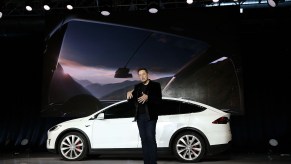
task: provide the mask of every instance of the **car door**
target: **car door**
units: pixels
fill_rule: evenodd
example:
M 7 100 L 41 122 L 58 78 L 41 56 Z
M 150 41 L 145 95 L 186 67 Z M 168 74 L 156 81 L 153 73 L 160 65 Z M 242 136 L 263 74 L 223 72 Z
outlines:
M 169 142 L 172 136 L 177 130 L 178 129 L 184 126 L 188 122 L 189 118 L 189 116 L 185 115 L 180 115 L 179 112 L 180 104 L 182 104 L 178 101 L 166 99 L 164 99 L 163 98 L 161 107 L 159 110 L 159 115 L 156 128 L 156 137 L 157 147 L 161 148 L 162 147 L 167 147 L 169 146 Z M 141 141 L 139 138 L 139 144 L 138 146 L 140 149 L 141 145 Z
M 96 149 L 109 148 L 137 148 L 138 142 L 139 133 L 138 132 L 137 123 L 133 122 L 134 118 L 135 111 L 134 107 L 130 106 L 130 103 L 124 102 L 113 106 L 102 112 L 104 115 L 104 119 L 95 119 L 93 123 L 93 130 L 92 136 L 93 140 L 92 144 L 92 148 Z

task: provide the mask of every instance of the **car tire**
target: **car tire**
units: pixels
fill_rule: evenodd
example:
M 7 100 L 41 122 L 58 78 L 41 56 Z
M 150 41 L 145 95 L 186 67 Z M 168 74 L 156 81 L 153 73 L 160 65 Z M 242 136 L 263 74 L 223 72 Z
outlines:
M 201 159 L 204 155 L 206 150 L 206 146 L 204 141 L 202 137 L 198 134 L 194 132 L 191 132 L 187 131 L 189 132 L 184 132 L 178 135 L 175 139 L 173 143 L 172 150 L 175 156 L 179 161 L 184 162 L 197 162 L 201 160 Z
M 65 160 L 74 161 L 83 160 L 87 155 L 88 150 L 88 146 L 87 142 L 85 138 L 81 133 L 75 132 L 72 132 L 65 134 L 61 139 L 58 146 L 58 151 L 61 157 Z

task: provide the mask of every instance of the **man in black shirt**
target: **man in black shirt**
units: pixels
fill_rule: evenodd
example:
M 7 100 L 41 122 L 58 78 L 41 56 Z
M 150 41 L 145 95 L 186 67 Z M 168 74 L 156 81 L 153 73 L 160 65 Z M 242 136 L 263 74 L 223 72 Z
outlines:
M 136 108 L 135 121 L 137 121 L 139 132 L 142 143 L 142 147 L 144 158 L 144 164 L 157 164 L 157 154 L 156 131 L 156 125 L 158 118 L 158 110 L 160 106 L 162 98 L 161 87 L 160 83 L 150 80 L 148 76 L 148 70 L 145 68 L 141 68 L 137 72 L 142 83 L 136 84 L 133 90 L 127 92 L 127 96 L 128 102 L 134 103 Z

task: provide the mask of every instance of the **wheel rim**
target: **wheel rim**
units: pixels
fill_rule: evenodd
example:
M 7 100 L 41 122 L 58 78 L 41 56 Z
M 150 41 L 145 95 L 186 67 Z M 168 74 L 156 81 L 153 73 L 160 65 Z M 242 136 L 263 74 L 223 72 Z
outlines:
M 200 155 L 202 150 L 202 146 L 200 140 L 193 135 L 183 135 L 178 141 L 176 145 L 176 151 L 177 153 L 182 159 L 187 160 L 193 160 L 197 158 Z
M 60 147 L 61 152 L 64 157 L 68 159 L 75 159 L 79 157 L 82 153 L 84 149 L 84 145 L 83 141 L 79 136 L 75 135 L 68 135 L 70 136 L 66 136 L 62 141 Z

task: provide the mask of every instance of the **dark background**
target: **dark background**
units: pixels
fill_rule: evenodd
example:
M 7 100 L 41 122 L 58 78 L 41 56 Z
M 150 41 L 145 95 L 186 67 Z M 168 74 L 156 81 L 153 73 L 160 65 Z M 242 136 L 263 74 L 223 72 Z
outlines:
M 291 12 L 290 8 L 262 8 L 245 10 L 243 14 L 239 14 L 238 8 L 221 8 L 215 11 L 208 9 L 179 12 L 173 11 L 155 16 L 151 16 L 141 13 L 132 14 L 124 13 L 110 18 L 96 17 L 95 20 L 113 22 L 159 30 L 202 39 L 206 39 L 211 43 L 218 43 L 222 39 L 227 41 L 216 45 L 227 51 L 239 52 L 241 56 L 244 91 L 244 101 L 245 115 L 232 116 L 231 123 L 233 138 L 232 151 L 251 153 L 252 152 L 268 152 L 291 153 L 290 129 L 291 124 L 289 111 L 291 75 L 290 60 Z M 53 125 L 66 119 L 64 118 L 49 118 L 40 117 L 41 103 L 45 89 L 43 85 L 49 83 L 49 70 L 44 70 L 43 64 L 48 58 L 43 55 L 46 48 L 46 39 L 51 30 L 66 16 L 53 15 L 44 17 L 24 17 L 2 18 L 0 22 L 1 74 L 2 88 L 0 126 L 0 153 L 5 152 L 29 151 L 34 152 L 45 151 L 46 131 Z M 279 143 L 277 147 L 269 146 L 269 139 L 276 139 Z M 28 144 L 22 146 L 23 139 L 28 139 Z M 82 15 L 78 15 L 77 17 L 89 17 Z M 199 21 L 199 25 L 194 23 Z

